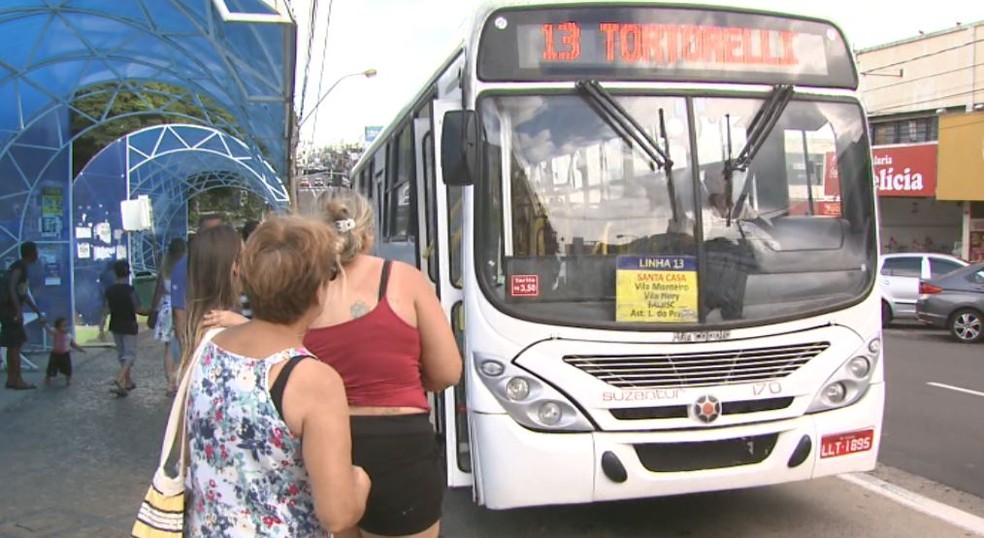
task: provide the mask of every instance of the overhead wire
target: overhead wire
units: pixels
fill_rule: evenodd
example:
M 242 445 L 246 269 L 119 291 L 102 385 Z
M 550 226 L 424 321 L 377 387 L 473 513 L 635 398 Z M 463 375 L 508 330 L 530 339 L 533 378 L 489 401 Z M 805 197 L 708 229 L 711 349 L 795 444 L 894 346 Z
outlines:
M 887 68 L 894 67 L 933 56 L 957 50 L 976 44 L 984 42 L 984 38 L 981 38 L 950 47 L 934 51 L 921 54 L 904 60 L 900 60 L 877 67 L 864 70 L 861 74 L 869 74 L 875 71 L 882 70 Z
M 328 39 L 328 32 L 332 14 L 333 0 L 329 0 L 328 4 L 326 20 L 324 28 L 324 35 L 322 47 L 320 70 L 318 80 L 318 87 L 316 97 L 320 100 L 324 79 L 324 75 L 326 62 L 325 60 L 327 51 Z M 313 124 L 311 128 L 312 138 L 317 128 L 317 114 L 315 113 L 313 120 Z
M 311 2 L 309 11 L 308 32 L 308 36 L 304 71 L 302 76 L 300 104 L 298 114 L 298 119 L 303 118 L 306 100 L 311 62 L 313 56 L 314 32 L 316 23 L 318 0 L 308 0 Z
M 871 92 L 903 85 L 908 84 L 922 80 L 933 78 L 943 75 L 956 73 L 964 70 L 977 68 L 984 66 L 984 62 L 945 71 L 936 72 L 918 77 L 908 79 L 864 90 L 867 92 Z

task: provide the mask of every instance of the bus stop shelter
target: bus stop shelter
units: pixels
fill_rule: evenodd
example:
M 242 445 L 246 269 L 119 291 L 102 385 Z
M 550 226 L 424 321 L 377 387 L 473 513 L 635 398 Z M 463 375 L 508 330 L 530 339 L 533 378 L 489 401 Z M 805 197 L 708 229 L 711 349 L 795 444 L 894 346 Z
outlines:
M 0 267 L 4 270 L 18 255 L 18 244 L 28 240 L 39 244 L 40 262 L 30 271 L 32 293 L 47 317 L 76 320 L 76 262 L 92 260 L 98 246 L 104 256 L 112 245 L 114 256 L 129 255 L 114 241 L 122 234 L 118 207 L 120 199 L 148 193 L 154 203 L 157 236 L 140 240 L 159 241 L 182 230 L 187 198 L 207 188 L 232 185 L 257 193 L 274 206 L 286 206 L 288 194 L 281 180 L 289 168 L 296 29 L 285 0 L 5 0 L 0 7 L 0 28 L 6 42 L 0 53 Z M 142 129 L 108 145 L 84 171 L 93 176 L 116 174 L 114 189 L 74 188 L 73 149 L 81 139 L 108 125 L 124 125 L 183 124 L 175 127 Z M 28 328 L 33 342 L 41 341 L 37 326 Z M 95 215 L 99 203 L 108 211 Z M 122 161 L 109 166 L 115 154 Z M 107 245 L 95 240 L 109 238 Z

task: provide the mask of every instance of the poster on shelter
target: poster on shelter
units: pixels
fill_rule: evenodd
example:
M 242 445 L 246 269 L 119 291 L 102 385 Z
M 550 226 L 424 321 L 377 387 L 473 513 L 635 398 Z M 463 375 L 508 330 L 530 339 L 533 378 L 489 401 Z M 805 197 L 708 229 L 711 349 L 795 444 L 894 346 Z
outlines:
M 42 215 L 56 215 L 60 217 L 63 212 L 63 190 L 59 187 L 43 187 L 41 191 L 42 209 Z

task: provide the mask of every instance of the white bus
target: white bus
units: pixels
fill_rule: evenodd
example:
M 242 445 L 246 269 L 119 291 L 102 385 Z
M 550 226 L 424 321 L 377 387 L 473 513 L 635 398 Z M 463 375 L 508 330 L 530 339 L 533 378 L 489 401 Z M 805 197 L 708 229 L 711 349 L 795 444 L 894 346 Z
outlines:
M 876 204 L 866 115 L 857 96 L 858 75 L 848 43 L 839 29 L 825 20 L 732 8 L 599 2 L 491 6 L 480 13 L 463 43 L 368 149 L 352 171 L 354 186 L 373 200 L 378 216 L 378 253 L 416 265 L 432 279 L 459 339 L 465 366 L 461 385 L 433 397 L 435 426 L 445 439 L 449 485 L 472 486 L 476 502 L 492 509 L 638 498 L 766 485 L 874 469 L 879 448 L 885 391 L 881 345 L 880 300 L 874 286 L 878 252 Z

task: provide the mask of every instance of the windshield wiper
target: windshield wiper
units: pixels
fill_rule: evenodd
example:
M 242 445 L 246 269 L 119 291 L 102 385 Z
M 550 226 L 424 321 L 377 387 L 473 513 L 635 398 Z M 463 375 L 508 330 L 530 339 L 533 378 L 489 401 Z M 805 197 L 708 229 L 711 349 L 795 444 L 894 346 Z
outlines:
M 630 140 L 650 159 L 653 165 L 664 170 L 667 182 L 667 189 L 671 207 L 673 223 L 679 222 L 679 214 L 672 172 L 673 162 L 669 154 L 669 146 L 662 109 L 659 110 L 659 123 L 660 135 L 664 143 L 664 148 L 660 146 L 630 114 L 595 80 L 586 80 L 577 82 L 577 88 L 587 96 L 610 126 L 624 139 Z
M 794 91 L 792 85 L 776 85 L 756 113 L 748 127 L 745 145 L 739 153 L 736 159 L 732 157 L 732 150 L 730 116 L 726 114 L 727 146 L 727 155 L 723 169 L 727 214 L 726 225 L 729 226 L 734 215 L 739 214 L 748 196 L 751 182 L 746 179 L 737 202 L 733 202 L 733 175 L 735 171 L 746 171 L 751 162 L 778 121 L 793 95 Z

